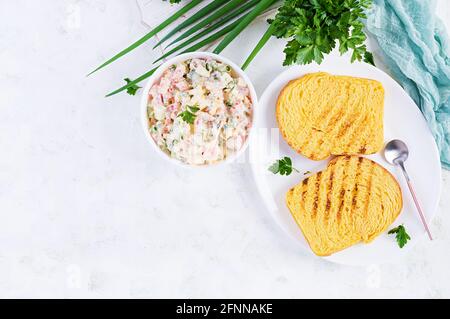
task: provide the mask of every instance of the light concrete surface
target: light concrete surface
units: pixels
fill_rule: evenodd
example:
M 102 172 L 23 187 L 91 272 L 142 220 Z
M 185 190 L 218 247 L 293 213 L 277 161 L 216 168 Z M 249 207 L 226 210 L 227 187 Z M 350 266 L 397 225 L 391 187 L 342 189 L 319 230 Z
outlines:
M 122 84 L 121 79 L 144 73 L 157 53 L 147 45 L 90 78 L 85 77 L 87 72 L 146 31 L 135 1 L 119 0 L 0 1 L 0 190 L 0 298 L 21 297 L 91 298 L 110 297 L 140 298 L 153 297 L 263 297 L 270 298 L 357 297 L 450 297 L 450 195 L 450 173 L 443 170 L 443 191 L 438 214 L 431 226 L 436 238 L 433 242 L 423 240 L 398 264 L 372 265 L 368 267 L 349 267 L 332 264 L 305 254 L 279 230 L 260 202 L 248 165 L 239 163 L 218 169 L 193 171 L 168 165 L 153 153 L 142 133 L 139 116 L 139 98 L 123 94 L 105 100 L 104 94 Z M 283 41 L 272 40 L 247 71 L 260 94 L 273 77 L 281 71 Z M 258 22 L 223 54 L 241 64 L 263 29 L 263 22 Z M 449 1 L 440 0 L 439 13 L 450 28 Z M 168 6 L 164 1 L 152 0 L 152 6 Z

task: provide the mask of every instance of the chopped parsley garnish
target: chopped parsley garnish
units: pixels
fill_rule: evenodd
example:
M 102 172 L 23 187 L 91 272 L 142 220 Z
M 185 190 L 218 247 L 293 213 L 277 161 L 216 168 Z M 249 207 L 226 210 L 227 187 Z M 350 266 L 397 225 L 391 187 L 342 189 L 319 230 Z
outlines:
M 183 112 L 178 115 L 178 117 L 181 117 L 183 121 L 184 121 L 189 124 L 194 124 L 194 122 L 196 118 L 196 114 L 200 109 L 197 104 L 193 106 L 187 106 L 187 109 Z
M 291 174 L 293 170 L 297 172 L 299 172 L 297 169 L 292 166 L 292 161 L 289 157 L 285 157 L 281 159 L 276 161 L 270 166 L 268 170 L 274 174 L 286 175 L 290 175 Z
M 199 105 L 195 105 L 193 106 L 187 106 L 188 109 L 193 113 L 195 113 L 199 111 L 201 109 L 197 106 Z
M 133 96 L 136 95 L 137 92 L 141 87 L 135 84 L 127 88 L 127 92 L 128 94 Z M 123 80 L 127 81 L 125 82 L 128 84 L 132 82 L 131 79 L 127 78 Z
M 411 238 L 406 231 L 405 227 L 403 225 L 399 225 L 398 227 L 392 229 L 387 233 L 390 234 L 396 234 L 396 239 L 398 244 L 400 248 L 402 248 L 406 245 L 407 241 L 411 239 Z

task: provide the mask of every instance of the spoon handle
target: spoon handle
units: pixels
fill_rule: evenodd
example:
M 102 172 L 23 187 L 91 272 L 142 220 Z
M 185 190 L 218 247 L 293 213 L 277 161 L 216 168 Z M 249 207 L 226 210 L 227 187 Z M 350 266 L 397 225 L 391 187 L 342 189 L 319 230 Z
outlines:
M 410 179 L 403 164 L 404 163 L 400 163 L 400 166 L 407 182 L 407 184 L 413 199 L 416 207 L 418 211 L 423 225 L 427 233 L 430 240 L 433 240 L 431 233 L 428 226 L 422 210 L 416 195 Z

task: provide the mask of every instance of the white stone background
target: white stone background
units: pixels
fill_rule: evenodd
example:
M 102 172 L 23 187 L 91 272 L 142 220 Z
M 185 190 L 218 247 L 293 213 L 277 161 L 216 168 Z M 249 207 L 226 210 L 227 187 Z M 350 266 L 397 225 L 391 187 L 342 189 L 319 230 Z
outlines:
M 432 243 L 423 239 L 400 263 L 357 267 L 335 265 L 304 253 L 279 230 L 261 204 L 247 164 L 236 164 L 218 169 L 191 171 L 171 166 L 157 157 L 144 139 L 139 119 L 139 98 L 123 94 L 106 100 L 102 95 L 121 84 L 121 79 L 142 74 L 157 54 L 147 45 L 90 78 L 84 77 L 87 72 L 146 31 L 136 2 L 132 0 L 18 0 L 14 1 L 0 0 L 0 168 L 0 297 L 67 298 L 123 297 L 128 298 L 163 297 L 265 297 L 270 298 L 357 297 L 450 297 L 450 195 L 450 172 L 443 171 L 443 190 L 438 213 L 431 226 L 436 238 Z M 249 68 L 248 73 L 260 94 L 273 77 L 281 71 L 283 41 L 272 40 Z M 263 31 L 264 22 L 256 23 L 223 53 L 240 64 Z M 145 18 L 155 10 L 169 7 L 159 0 L 141 0 Z M 439 0 L 438 13 L 450 29 L 450 1 Z

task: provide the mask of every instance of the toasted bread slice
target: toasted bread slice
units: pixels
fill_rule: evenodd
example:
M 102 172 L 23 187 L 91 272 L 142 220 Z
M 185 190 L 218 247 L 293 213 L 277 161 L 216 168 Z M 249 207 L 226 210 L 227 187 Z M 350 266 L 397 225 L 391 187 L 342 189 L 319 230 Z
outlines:
M 370 242 L 387 228 L 398 216 L 402 208 L 402 196 L 400 188 L 396 180 L 388 171 L 378 164 L 364 157 L 352 156 L 339 156 L 332 160 L 324 171 L 319 172 L 305 179 L 287 193 L 286 198 L 288 208 L 299 226 L 314 253 L 320 256 L 327 256 L 362 241 L 366 243 Z
M 309 74 L 292 81 L 283 89 L 278 98 L 276 110 L 276 116 L 279 128 L 284 138 L 291 147 L 299 153 L 313 160 L 322 160 L 332 155 L 345 155 L 370 154 L 378 152 L 383 147 L 383 124 L 384 90 L 380 82 L 374 80 L 344 76 L 336 76 L 321 72 Z

